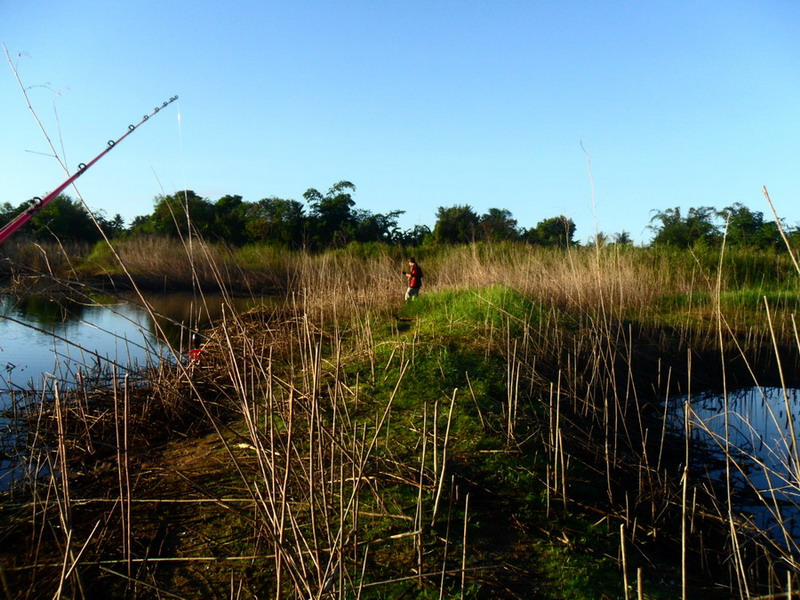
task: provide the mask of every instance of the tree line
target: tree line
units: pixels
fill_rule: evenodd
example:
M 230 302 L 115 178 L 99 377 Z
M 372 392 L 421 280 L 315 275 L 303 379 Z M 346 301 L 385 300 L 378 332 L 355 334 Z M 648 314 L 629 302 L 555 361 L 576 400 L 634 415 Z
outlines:
M 303 201 L 270 197 L 249 203 L 238 195 L 226 195 L 213 202 L 190 190 L 156 197 L 151 214 L 136 217 L 127 227 L 119 213 L 111 219 L 102 213 L 91 216 L 82 203 L 63 194 L 38 212 L 24 230 L 26 235 L 35 239 L 52 238 L 93 243 L 102 239 L 99 228 L 110 238 L 158 235 L 171 237 L 193 235 L 238 246 L 256 243 L 264 243 L 295 249 L 321 250 L 342 247 L 352 242 L 379 242 L 410 247 L 429 243 L 460 244 L 481 241 L 516 241 L 542 246 L 563 248 L 577 245 L 574 221 L 563 215 L 547 218 L 529 228 L 521 227 L 508 209 L 492 208 L 482 215 L 466 204 L 438 208 L 433 229 L 423 225 L 404 230 L 397 224 L 402 210 L 379 213 L 357 208 L 353 195 L 357 188 L 350 181 L 340 181 L 325 192 L 310 188 L 303 195 Z M 722 210 L 707 207 L 691 208 L 684 214 L 679 207 L 652 212 L 650 228 L 654 236 L 650 244 L 654 246 L 692 247 L 698 245 L 719 246 L 724 238 L 728 245 L 779 249 L 785 246 L 778 223 L 764 218 L 763 214 L 737 203 Z M 627 231 L 609 236 L 600 232 L 587 243 L 601 245 L 612 244 L 627 245 L 633 243 Z M 0 227 L 28 207 L 28 202 L 16 207 L 7 202 L 0 207 Z M 781 224 L 783 231 L 794 242 L 800 242 L 800 230 Z

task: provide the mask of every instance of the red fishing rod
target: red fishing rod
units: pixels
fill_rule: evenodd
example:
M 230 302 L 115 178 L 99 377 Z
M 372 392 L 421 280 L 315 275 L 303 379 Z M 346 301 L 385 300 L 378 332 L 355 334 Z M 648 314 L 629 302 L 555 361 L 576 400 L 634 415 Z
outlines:
M 88 163 L 79 164 L 76 172 L 55 189 L 43 198 L 35 197 L 29 207 L 0 230 L 0 245 L 23 226 L 41 209 L 54 199 L 114 147 L 137 129 L 151 117 L 176 100 L 179 96 L 174 96 L 160 106 L 155 108 L 151 114 L 145 115 L 137 125 L 128 125 L 128 129 L 118 140 L 109 140 L 105 149 Z

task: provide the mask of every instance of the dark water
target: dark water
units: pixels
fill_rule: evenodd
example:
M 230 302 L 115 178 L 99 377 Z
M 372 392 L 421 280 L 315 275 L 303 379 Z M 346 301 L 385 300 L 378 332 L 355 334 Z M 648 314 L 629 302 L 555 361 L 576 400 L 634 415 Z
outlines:
M 690 464 L 695 478 L 705 477 L 723 485 L 727 479 L 725 456 L 729 456 L 731 486 L 735 491 L 735 509 L 746 515 L 763 531 L 786 546 L 798 550 L 800 541 L 800 467 L 796 437 L 800 432 L 800 389 L 763 388 L 754 387 L 731 391 L 726 397 L 717 393 L 707 393 L 691 397 L 691 437 Z M 685 397 L 672 402 L 672 424 L 683 429 L 685 421 Z
M 78 368 L 89 370 L 109 361 L 124 366 L 140 363 L 161 355 L 164 346 L 153 333 L 153 327 L 145 311 L 131 304 L 92 305 L 61 297 L 36 296 L 21 298 L 2 296 L 0 302 L 0 394 L 7 394 L 8 390 L 33 387 L 40 388 L 47 379 L 69 380 Z
M 196 297 L 190 293 L 149 295 L 146 299 L 152 310 L 146 311 L 136 298 L 81 301 L 61 295 L 27 295 L 23 297 L 0 295 L 0 442 L 0 490 L 7 489 L 14 481 L 29 477 L 43 474 L 44 467 L 26 465 L 24 451 L 26 431 L 12 416 L 14 410 L 25 403 L 38 402 L 40 394 L 51 394 L 56 383 L 62 388 L 74 385 L 79 371 L 88 378 L 105 376 L 113 370 L 118 374 L 162 361 L 184 360 L 191 345 L 191 332 L 204 329 L 221 318 L 223 311 L 243 311 L 253 306 L 274 304 L 274 298 L 226 300 L 219 296 Z
M 222 297 L 206 295 L 200 298 L 188 293 L 150 295 L 146 299 L 154 314 L 144 310 L 136 298 L 81 301 L 57 295 L 18 296 L 0 295 L 0 408 L 4 408 L 10 389 L 40 389 L 47 380 L 72 381 L 78 368 L 85 372 L 101 367 L 135 368 L 139 365 L 174 357 L 167 349 L 167 341 L 179 354 L 187 351 L 191 342 L 190 331 L 205 328 L 221 317 L 224 309 L 241 311 L 270 299 L 243 299 L 225 302 Z

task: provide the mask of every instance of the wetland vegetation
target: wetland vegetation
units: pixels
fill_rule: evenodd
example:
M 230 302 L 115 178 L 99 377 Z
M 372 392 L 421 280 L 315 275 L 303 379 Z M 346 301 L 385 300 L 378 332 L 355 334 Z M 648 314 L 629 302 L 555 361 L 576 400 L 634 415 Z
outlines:
M 270 198 L 252 204 L 228 195 L 213 203 L 190 192 L 156 199 L 154 212 L 125 227 L 120 219 L 96 218 L 69 198 L 59 198 L 35 216 L 29 233 L 4 245 L 2 267 L 12 308 L 37 293 L 92 307 L 122 296 L 146 313 L 149 333 L 166 348 L 135 367 L 97 355 L 65 377 L 6 390 L 2 459 L 13 479 L 0 498 L 0 583 L 7 598 L 594 598 L 783 597 L 797 591 L 797 540 L 788 524 L 797 516 L 800 463 L 796 442 L 798 263 L 791 249 L 799 233 L 736 204 L 722 212 L 707 208 L 655 212 L 651 247 L 633 247 L 627 234 L 595 235 L 587 248 L 575 243 L 572 220 L 556 216 L 525 230 L 503 209 L 477 215 L 469 206 L 440 207 L 435 227 L 399 232 L 396 211 L 381 215 L 354 208 L 352 183 L 340 181 L 324 194 L 310 189 L 300 202 Z M 778 400 L 760 403 L 771 437 L 742 435 L 755 427 L 737 389 L 778 390 Z M 405 259 L 412 251 L 426 271 L 422 297 L 403 305 Z M 188 310 L 176 325 L 147 293 L 185 290 Z M 692 399 L 718 394 L 716 414 Z
M 718 435 L 715 443 L 695 441 L 666 412 L 669 397 L 755 386 L 796 387 L 798 338 L 795 321 L 798 275 L 789 254 L 762 250 L 639 248 L 624 245 L 554 248 L 500 242 L 415 249 L 426 274 L 422 297 L 402 305 L 402 249 L 386 245 L 354 245 L 321 253 L 226 246 L 162 239 L 120 241 L 114 250 L 126 268 L 113 267 L 113 253 L 64 259 L 62 275 L 53 268 L 66 249 L 42 251 L 35 288 L 51 282 L 89 301 L 92 293 L 74 277 L 119 285 L 127 272 L 134 281 L 184 280 L 202 304 L 203 290 L 223 290 L 221 316 L 202 332 L 202 351 L 191 361 L 176 348 L 174 354 L 133 373 L 113 364 L 72 386 L 14 391 L 13 417 L 25 425 L 6 448 L 27 475 L 2 496 L 2 586 L 7 597 L 352 598 L 424 597 L 593 598 L 768 597 L 795 589 L 797 545 L 760 531 L 751 515 L 733 510 L 736 495 L 749 494 L 778 514 L 793 509 L 790 491 L 797 488 L 796 446 L 790 438 L 771 464 L 783 495 L 729 485 L 729 473 L 767 467 L 749 464 Z M 233 307 L 231 290 L 279 290 L 279 301 L 242 311 Z M 18 287 L 30 286 L 30 272 L 13 274 Z M 781 418 L 794 422 L 791 406 Z

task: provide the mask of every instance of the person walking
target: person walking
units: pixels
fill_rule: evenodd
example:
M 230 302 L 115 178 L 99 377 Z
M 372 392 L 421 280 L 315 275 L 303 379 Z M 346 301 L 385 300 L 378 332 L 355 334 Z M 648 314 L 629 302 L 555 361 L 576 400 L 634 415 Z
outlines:
M 405 300 L 408 301 L 418 295 L 422 282 L 423 273 L 421 268 L 414 258 L 412 257 L 408 259 L 409 271 L 404 273 L 408 280 L 408 287 L 405 294 Z

